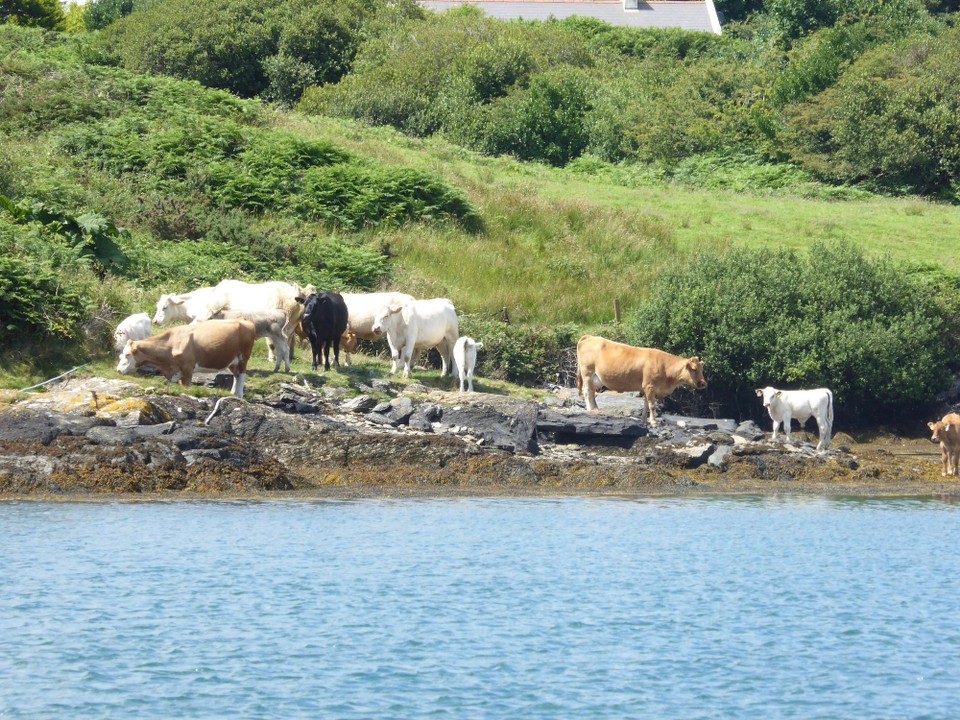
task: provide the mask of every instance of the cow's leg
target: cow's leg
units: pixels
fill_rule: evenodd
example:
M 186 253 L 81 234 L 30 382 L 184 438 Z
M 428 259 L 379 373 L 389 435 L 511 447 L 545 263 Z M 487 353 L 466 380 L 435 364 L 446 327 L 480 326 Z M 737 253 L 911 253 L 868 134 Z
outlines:
M 341 335 L 336 335 L 333 339 L 334 361 L 334 365 L 338 372 L 340 369 L 339 355 L 340 349 L 340 343 Z
M 469 392 L 473 393 L 474 391 L 473 384 L 473 380 L 474 368 L 471 366 L 467 372 L 469 388 Z
M 599 379 L 592 369 L 581 369 L 581 375 L 582 389 L 585 401 L 586 410 L 589 412 L 599 412 L 596 400 L 596 387 L 601 384 Z
M 316 372 L 318 368 L 319 355 L 320 345 L 315 336 L 311 335 L 309 338 L 311 347 L 312 357 L 312 371 Z
M 243 398 L 246 373 L 241 372 L 235 373 L 234 380 L 231 390 L 231 393 L 238 398 Z
M 412 343 L 401 350 L 401 363 L 403 367 L 402 377 L 405 379 L 409 379 L 413 362 L 414 346 Z
M 324 367 L 325 371 L 330 371 L 330 356 L 331 342 L 330 338 L 326 338 L 323 343 L 323 353 Z
M 958 467 L 958 460 L 960 460 L 960 449 L 956 448 L 952 448 L 948 451 L 949 461 L 948 475 L 957 476 L 960 471 Z
M 645 400 L 647 407 L 650 427 L 655 427 L 657 423 L 655 411 L 656 411 L 656 399 L 655 390 L 652 385 L 646 385 L 643 389 Z
M 950 459 L 948 450 L 945 444 L 942 442 L 940 443 L 941 461 L 942 468 L 941 475 L 946 477 L 948 473 Z
M 792 442 L 791 433 L 792 416 L 788 413 L 783 416 L 783 428 L 784 434 L 788 443 Z
M 268 349 L 268 361 L 275 361 L 276 357 L 275 350 L 275 345 L 273 339 L 267 336 L 266 341 Z
M 824 419 L 823 423 L 818 417 L 817 422 L 819 433 L 819 440 L 817 446 L 817 451 L 825 451 L 829 445 L 830 439 L 830 428 Z
M 290 373 L 290 368 L 291 344 L 284 338 L 282 337 L 277 340 L 276 344 L 277 358 L 275 362 L 275 372 L 279 371 L 280 364 L 282 359 L 285 368 L 285 372 Z

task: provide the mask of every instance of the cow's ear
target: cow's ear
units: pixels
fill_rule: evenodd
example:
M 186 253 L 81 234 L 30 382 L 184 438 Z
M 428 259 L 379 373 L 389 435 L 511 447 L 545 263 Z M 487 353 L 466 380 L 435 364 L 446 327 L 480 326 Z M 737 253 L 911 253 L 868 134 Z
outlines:
M 304 298 L 297 296 L 295 299 L 297 303 L 301 304 L 301 305 L 305 304 L 305 298 Z
M 774 395 L 774 397 L 778 397 L 782 396 L 782 391 L 776 391 Z
M 759 388 L 755 389 L 755 391 L 756 397 L 762 397 L 763 393 L 763 390 Z
M 928 429 L 929 427 L 932 431 L 934 429 L 935 425 L 936 424 L 932 422 L 928 422 Z

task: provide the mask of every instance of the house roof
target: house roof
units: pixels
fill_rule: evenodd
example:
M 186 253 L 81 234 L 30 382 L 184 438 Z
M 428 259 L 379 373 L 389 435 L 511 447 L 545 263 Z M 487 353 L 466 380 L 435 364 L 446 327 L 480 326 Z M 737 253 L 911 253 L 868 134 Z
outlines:
M 644 28 L 662 28 L 675 27 L 687 30 L 720 33 L 720 23 L 712 0 L 637 1 L 632 0 L 536 0 L 420 0 L 421 5 L 435 11 L 444 11 L 466 4 L 474 5 L 493 17 L 505 19 L 545 20 L 551 18 L 562 19 L 573 16 L 584 16 L 596 18 L 614 25 Z M 636 9 L 624 7 L 634 5 Z

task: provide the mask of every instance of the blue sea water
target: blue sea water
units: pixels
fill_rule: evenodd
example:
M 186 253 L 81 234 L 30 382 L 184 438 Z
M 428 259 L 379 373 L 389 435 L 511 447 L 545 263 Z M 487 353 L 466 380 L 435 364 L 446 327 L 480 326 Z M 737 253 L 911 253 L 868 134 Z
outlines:
M 737 499 L 453 499 L 424 501 L 248 502 L 74 504 L 0 503 L 0 718 L 828 718 L 960 718 L 960 506 L 931 500 Z

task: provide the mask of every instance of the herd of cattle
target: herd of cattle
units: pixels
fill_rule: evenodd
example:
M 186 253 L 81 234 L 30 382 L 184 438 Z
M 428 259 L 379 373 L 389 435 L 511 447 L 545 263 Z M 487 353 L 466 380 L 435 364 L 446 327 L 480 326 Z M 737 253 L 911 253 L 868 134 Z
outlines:
M 356 293 L 317 292 L 315 287 L 281 282 L 251 283 L 227 279 L 216 285 L 185 293 L 161 295 L 152 320 L 145 312 L 130 316 L 120 323 L 115 332 L 116 348 L 121 351 L 117 371 L 132 374 L 140 365 L 150 364 L 169 380 L 190 386 L 195 369 L 218 370 L 228 369 L 235 375 L 231 393 L 242 398 L 247 366 L 255 339 L 265 338 L 275 373 L 282 363 L 288 373 L 296 336 L 310 340 L 314 372 L 322 362 L 326 371 L 331 369 L 330 353 L 333 349 L 333 365 L 339 369 L 339 352 L 343 348 L 348 366 L 360 340 L 387 339 L 392 359 L 391 374 L 402 368 L 403 378 L 409 378 L 415 357 L 424 350 L 436 347 L 442 360 L 441 375 L 458 375 L 460 390 L 472 392 L 477 352 L 484 344 L 459 335 L 458 319 L 452 301 L 442 298 L 420 300 L 400 292 Z M 605 389 L 621 392 L 640 391 L 644 396 L 651 426 L 656 426 L 656 401 L 667 397 L 681 385 L 701 390 L 707 386 L 703 361 L 697 356 L 684 358 L 655 349 L 635 347 L 587 334 L 578 341 L 576 385 L 589 412 L 599 412 L 595 393 Z M 818 452 L 829 448 L 833 421 L 833 394 L 829 389 L 781 390 L 769 386 L 755 390 L 773 421 L 772 438 L 775 442 L 781 425 L 789 443 L 793 418 L 803 426 L 810 417 L 815 419 L 819 432 Z M 944 475 L 957 475 L 960 458 L 960 416 L 953 413 L 930 425 L 934 442 L 940 442 Z M 152 326 L 178 322 L 187 323 L 152 336 Z

